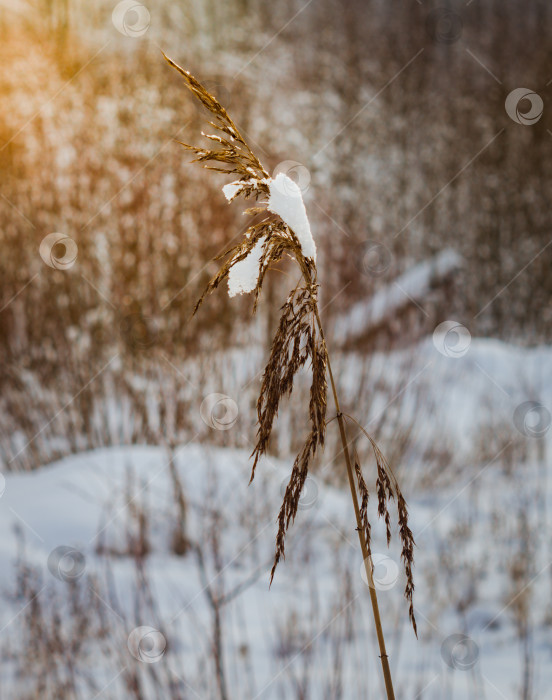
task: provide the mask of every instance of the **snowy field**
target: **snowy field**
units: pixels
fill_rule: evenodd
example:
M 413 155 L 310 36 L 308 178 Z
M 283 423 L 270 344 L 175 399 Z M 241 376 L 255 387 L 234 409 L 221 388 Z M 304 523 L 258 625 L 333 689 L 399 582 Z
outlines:
M 7 67 L 0 76 L 0 523 L 0 700 L 381 700 L 386 697 L 372 610 L 331 392 L 328 397 L 325 447 L 315 455 L 272 587 L 270 582 L 279 512 L 294 460 L 308 437 L 322 444 L 324 398 L 322 324 L 350 440 L 367 481 L 375 582 L 397 700 L 552 700 L 552 466 L 552 303 L 549 191 L 552 184 L 552 125 L 545 92 L 552 52 L 552 3 L 404 3 L 289 0 L 285 3 L 189 0 L 0 0 L 0 62 Z M 374 453 L 361 424 L 385 454 L 407 499 L 414 540 L 416 637 L 409 621 L 397 528 L 388 549 L 378 507 Z M 310 356 L 293 378 L 292 396 L 279 397 L 280 380 L 261 390 L 266 361 L 286 332 L 285 300 L 302 274 L 306 287 L 292 312 L 294 340 L 268 365 L 273 372 Z M 218 265 L 212 259 L 239 241 L 242 256 L 192 321 L 190 312 Z M 281 400 L 273 431 L 261 420 L 259 445 L 270 445 L 249 485 L 260 407 Z M 195 144 L 200 161 L 225 168 L 226 176 L 192 168 L 178 141 Z M 252 295 L 267 272 L 257 315 L 251 318 Z M 190 70 L 230 113 L 221 110 L 184 70 Z M 225 138 L 203 139 L 213 118 Z M 165 63 L 161 50 L 183 67 L 180 75 Z M 266 213 L 242 212 L 256 202 Z
M 75 654 L 69 671 L 81 697 L 125 698 L 136 682 L 148 698 L 162 697 L 159 682 L 164 678 L 185 698 L 215 698 L 221 670 L 229 698 L 381 698 L 379 659 L 348 492 L 325 484 L 328 465 L 307 482 L 300 513 L 288 539 L 286 560 L 280 564 L 270 591 L 268 577 L 273 555 L 275 522 L 291 460 L 265 460 L 250 487 L 248 451 L 195 444 L 193 440 L 170 453 L 161 447 L 133 446 L 98 450 L 74 456 L 27 474 L 7 474 L 0 503 L 2 626 L 1 641 L 6 658 L 11 658 L 11 677 L 3 676 L 2 698 L 21 697 L 22 687 L 37 688 L 44 665 L 63 667 L 63 656 L 52 652 L 56 638 L 73 640 Z M 518 350 L 497 342 L 474 340 L 463 358 L 444 357 L 429 340 L 417 348 L 412 377 L 431 365 L 416 381 L 428 384 L 426 430 L 457 452 L 454 471 L 438 474 L 439 490 L 423 480 L 424 462 L 402 465 L 416 542 L 415 597 L 419 642 L 409 626 L 402 591 L 404 584 L 397 548 L 386 549 L 383 530 L 374 531 L 375 575 L 398 698 L 516 699 L 530 657 L 535 698 L 547 698 L 552 681 L 550 531 L 548 516 L 552 494 L 546 464 L 546 414 L 515 410 L 525 400 L 550 401 L 550 349 Z M 488 459 L 473 462 L 457 457 L 480 436 L 487 435 Z M 185 547 L 175 545 L 182 510 L 174 491 L 179 483 L 185 500 Z M 340 375 L 344 388 L 355 374 L 355 357 L 341 358 Z M 386 362 L 386 373 L 392 377 L 394 364 L 405 359 L 401 353 Z M 370 365 L 370 372 L 384 371 L 377 356 Z

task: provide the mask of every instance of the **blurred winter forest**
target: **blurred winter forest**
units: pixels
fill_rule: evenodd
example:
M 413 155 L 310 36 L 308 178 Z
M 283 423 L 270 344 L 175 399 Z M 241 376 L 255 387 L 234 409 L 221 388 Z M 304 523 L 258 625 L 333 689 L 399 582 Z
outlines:
M 28 472 L 77 453 L 124 445 L 153 445 L 170 453 L 186 443 L 251 452 L 255 434 L 257 392 L 280 308 L 298 275 L 285 261 L 270 272 L 256 317 L 249 296 L 230 299 L 224 289 L 208 299 L 197 318 L 190 313 L 217 266 L 212 259 L 238 240 L 246 225 L 241 203 L 229 206 L 220 190 L 229 178 L 199 169 L 177 141 L 200 144 L 207 117 L 163 59 L 162 50 L 204 83 L 227 109 L 267 169 L 287 172 L 301 187 L 318 250 L 320 305 L 346 408 L 366 424 L 403 480 L 403 492 L 421 504 L 413 516 L 423 532 L 460 487 L 489 463 L 500 471 L 487 485 L 481 504 L 467 485 L 465 510 L 437 530 L 422 553 L 419 586 L 432 625 L 443 612 L 455 630 L 498 629 L 493 616 L 515 596 L 515 613 L 500 642 L 515 649 L 514 679 L 504 694 L 493 694 L 504 668 L 498 653 L 485 677 L 473 674 L 465 696 L 450 678 L 429 688 L 432 655 L 417 658 L 398 684 L 404 698 L 544 698 L 545 667 L 550 662 L 551 576 L 547 567 L 539 606 L 531 607 L 532 580 L 549 559 L 547 448 L 551 386 L 552 303 L 550 194 L 552 190 L 552 6 L 545 0 L 475 0 L 432 4 L 427 0 L 160 0 L 129 3 L 117 16 L 115 0 L 0 0 L 0 472 Z M 250 686 L 240 686 L 224 668 L 220 601 L 226 593 L 205 586 L 214 631 L 204 665 L 189 682 L 197 691 L 159 676 L 123 675 L 126 691 L 94 697 L 179 698 L 265 697 L 238 639 L 233 648 Z M 20 620 L 22 648 L 36 647 L 35 687 L 10 685 L 23 671 L 12 665 L 5 697 L 93 698 L 110 678 L 86 685 L 74 676 L 48 676 L 75 639 L 45 607 Z M 322 662 L 302 653 L 316 630 L 302 633 L 295 609 L 276 623 L 271 639 L 284 662 L 299 655 L 304 666 L 274 697 L 319 698 L 382 697 L 380 690 L 341 682 L 360 673 L 337 664 L 356 627 L 350 620 L 331 642 L 334 675 L 323 690 L 304 681 Z M 202 513 L 201 543 L 163 521 L 177 558 L 192 556 L 202 582 L 226 569 L 215 506 Z M 124 552 L 135 564 L 137 608 L 159 614 L 144 562 L 155 546 L 145 532 L 158 516 L 136 501 L 126 523 Z M 282 408 L 270 450 L 275 460 L 291 460 L 303 442 L 308 385 L 299 382 L 291 401 Z M 472 342 L 463 367 L 431 344 L 435 327 L 452 318 Z M 112 634 L 72 582 L 71 623 L 101 640 Z M 237 412 L 233 430 L 213 430 L 199 407 L 213 391 L 231 398 Z M 529 126 L 507 113 L 505 98 L 518 87 L 542 97 L 545 112 Z M 18 601 L 29 605 L 41 590 L 17 531 Z M 331 430 L 319 483 L 340 490 L 346 478 L 341 466 L 327 466 L 339 450 L 337 431 Z M 184 522 L 185 477 L 170 472 L 175 522 Z M 235 584 L 235 594 L 267 574 L 264 551 L 251 561 L 252 581 Z M 515 411 L 529 401 L 539 402 L 537 433 Z M 277 515 L 279 481 L 270 507 L 254 502 L 272 524 Z M 117 485 L 125 494 L 145 476 L 139 469 Z M 111 593 L 86 582 L 124 618 Z M 475 540 L 493 542 L 492 554 L 469 549 Z M 428 628 L 426 641 L 435 638 L 438 658 L 443 635 Z M 83 653 L 79 642 L 70 652 L 77 668 Z M 346 575 L 335 582 L 336 590 L 350 589 Z M 96 541 L 95 555 L 115 551 Z M 396 623 L 394 641 L 408 633 Z M 498 577 L 478 587 L 491 569 Z M 303 600 L 319 600 L 310 589 Z
M 464 260 L 452 288 L 433 295 L 424 307 L 391 322 L 390 336 L 395 345 L 410 342 L 413 328 L 432 331 L 444 310 L 469 328 L 472 335 L 492 336 L 524 345 L 550 340 L 551 303 L 550 249 L 539 255 L 549 236 L 549 195 L 552 176 L 552 142 L 546 117 L 529 129 L 515 124 L 503 110 L 509 90 L 525 83 L 545 97 L 549 90 L 550 8 L 546 2 L 472 2 L 467 6 L 450 4 L 452 21 L 425 3 L 321 0 L 303 5 L 293 2 L 159 2 L 149 10 L 148 32 L 132 38 L 113 28 L 111 4 L 47 0 L 1 5 L 2 55 L 0 136 L 2 260 L 1 264 L 2 421 L 6 444 L 40 420 L 47 389 L 57 384 L 71 395 L 118 352 L 120 360 L 110 366 L 118 396 L 138 400 L 125 370 L 155 371 L 161 351 L 172 360 L 250 341 L 249 299 L 231 303 L 223 294 L 211 299 L 202 317 L 189 321 L 194 301 L 215 268 L 207 262 L 233 240 L 244 226 L 236 207 L 227 207 L 216 179 L 199 173 L 173 139 L 198 141 L 205 117 L 161 58 L 161 48 L 210 86 L 256 146 L 269 171 L 286 160 L 296 162 L 319 247 L 324 313 L 329 322 L 415 264 L 451 246 Z M 48 268 L 37 253 L 41 242 L 50 232 L 61 232 L 78 246 L 77 264 L 68 271 Z M 269 336 L 288 281 L 284 275 L 273 275 L 269 296 L 256 321 L 260 337 Z M 92 437 L 87 412 L 100 381 L 78 397 L 81 431 Z M 31 374 L 42 387 L 29 412 L 21 393 L 28 397 Z

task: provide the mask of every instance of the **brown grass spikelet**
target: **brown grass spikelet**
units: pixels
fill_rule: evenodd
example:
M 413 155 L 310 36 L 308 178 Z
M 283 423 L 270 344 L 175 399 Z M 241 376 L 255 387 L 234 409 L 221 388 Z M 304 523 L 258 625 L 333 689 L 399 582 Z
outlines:
M 278 564 L 285 556 L 285 537 L 298 512 L 300 497 L 317 450 L 324 446 L 329 375 L 340 428 L 361 544 L 367 547 L 366 567 L 370 558 L 371 526 L 368 516 L 369 492 L 356 454 L 352 469 L 342 416 L 354 422 L 369 440 L 376 460 L 376 492 L 378 503 L 378 514 L 385 522 L 388 546 L 391 539 L 391 519 L 388 502 L 395 499 L 398 509 L 398 525 L 402 548 L 401 554 L 407 579 L 405 596 L 409 604 L 409 617 L 417 635 L 413 601 L 414 587 L 412 569 L 415 543 L 408 522 L 408 510 L 397 480 L 377 445 L 359 423 L 341 411 L 318 308 L 318 289 L 315 253 L 307 256 L 303 253 L 304 232 L 302 240 L 282 217 L 268 209 L 273 180 L 249 147 L 237 126 L 220 103 L 187 71 L 163 54 L 168 63 L 181 74 L 187 87 L 212 116 L 209 124 L 218 134 L 201 134 L 210 142 L 208 147 L 181 144 L 195 155 L 194 161 L 211 170 L 234 175 L 236 179 L 223 189 L 229 203 L 240 196 L 258 202 L 244 213 L 261 219 L 250 225 L 238 243 L 216 258 L 222 261 L 218 271 L 209 282 L 194 309 L 194 314 L 206 297 L 232 274 L 232 268 L 254 252 L 258 267 L 258 275 L 254 289 L 241 290 L 254 292 L 253 312 L 256 310 L 267 270 L 285 256 L 292 258 L 301 270 L 301 280 L 289 294 L 281 309 L 281 315 L 264 372 L 257 407 L 258 425 L 250 482 L 254 477 L 259 460 L 268 450 L 273 427 L 282 399 L 292 393 L 296 374 L 310 362 L 311 380 L 308 417 L 310 429 L 299 453 L 295 458 L 278 517 L 274 560 L 270 575 L 271 584 Z M 370 590 L 388 700 L 395 700 L 375 590 Z M 362 499 L 358 505 L 354 480 Z
M 413 602 L 414 586 L 412 566 L 413 566 L 415 541 L 411 530 L 408 524 L 408 512 L 407 505 L 397 480 L 383 454 L 374 440 L 354 418 L 346 414 L 342 414 L 356 425 L 370 442 L 376 461 L 377 472 L 376 489 L 378 500 L 378 514 L 385 522 L 388 547 L 391 540 L 391 518 L 388 506 L 390 500 L 396 500 L 398 513 L 398 526 L 402 549 L 401 553 L 406 579 L 404 595 L 409 605 L 409 617 L 414 631 L 417 637 L 417 627 L 415 619 Z M 367 491 L 357 458 L 355 462 L 355 470 L 359 480 L 359 473 L 364 485 L 359 481 L 359 490 L 364 503 L 363 491 Z
M 218 144 L 220 148 L 213 150 L 181 143 L 188 150 L 193 151 L 196 155 L 194 162 L 206 163 L 213 161 L 228 165 L 228 168 L 221 168 L 205 165 L 208 169 L 228 173 L 235 173 L 242 176 L 245 181 L 255 177 L 268 178 L 268 174 L 247 144 L 237 127 L 224 108 L 189 72 L 182 68 L 163 53 L 165 59 L 184 79 L 187 86 L 193 94 L 213 116 L 214 121 L 208 122 L 210 126 L 222 132 L 226 136 L 203 134 L 206 138 Z
M 356 476 L 358 489 L 361 497 L 360 510 L 361 527 L 363 529 L 368 555 L 371 555 L 371 525 L 368 518 L 369 491 L 363 476 L 358 455 L 355 450 L 354 470 Z
M 253 463 L 250 480 L 253 480 L 259 459 L 267 452 L 274 423 L 282 398 L 291 394 L 296 373 L 310 360 L 312 373 L 309 407 L 310 431 L 302 449 L 295 461 L 278 520 L 275 557 L 271 575 L 272 581 L 277 564 L 284 555 L 284 541 L 287 530 L 296 517 L 301 493 L 308 474 L 308 470 L 319 446 L 323 446 L 326 426 L 327 388 L 326 374 L 327 358 L 326 348 L 316 322 L 317 312 L 317 298 L 316 267 L 312 260 L 304 256 L 298 238 L 285 222 L 261 205 L 247 209 L 246 214 L 253 216 L 264 214 L 263 218 L 249 227 L 239 243 L 223 253 L 218 259 L 225 259 L 199 299 L 194 309 L 195 314 L 207 295 L 216 290 L 229 275 L 233 266 L 245 259 L 258 244 L 262 243 L 257 283 L 254 292 L 253 312 L 256 310 L 266 271 L 286 254 L 295 259 L 301 270 L 303 281 L 289 295 L 281 310 L 280 322 L 273 340 L 269 358 L 263 374 L 261 389 L 257 405 L 258 425 L 257 440 L 252 453 Z M 239 176 L 229 201 L 241 195 L 258 200 L 267 197 L 269 176 L 222 105 L 189 73 L 163 54 L 168 63 L 182 75 L 188 88 L 212 115 L 213 120 L 208 123 L 223 134 L 202 134 L 216 146 L 212 149 L 181 144 L 196 155 L 194 160 L 210 169 Z M 212 162 L 219 164 L 213 168 Z

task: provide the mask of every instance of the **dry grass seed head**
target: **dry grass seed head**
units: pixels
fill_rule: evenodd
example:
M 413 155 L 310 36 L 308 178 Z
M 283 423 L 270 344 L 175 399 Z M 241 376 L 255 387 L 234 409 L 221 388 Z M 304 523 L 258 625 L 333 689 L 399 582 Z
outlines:
M 399 535 L 401 542 L 401 557 L 405 571 L 406 581 L 404 594 L 409 607 L 409 617 L 414 631 L 417 637 L 417 627 L 414 613 L 413 596 L 415 587 L 413 577 L 414 548 L 415 544 L 413 534 L 408 524 L 408 511 L 406 503 L 397 480 L 383 454 L 374 440 L 354 418 L 344 413 L 346 418 L 353 422 L 362 432 L 369 441 L 375 457 L 377 470 L 376 489 L 378 500 L 378 514 L 385 522 L 388 547 L 391 539 L 391 519 L 388 506 L 390 500 L 396 500 L 397 504 Z M 358 455 L 356 455 L 355 464 L 355 470 L 363 505 L 364 501 L 363 491 L 366 491 L 366 507 L 368 491 L 362 475 Z M 358 474 L 362 480 L 362 487 Z M 363 528 L 366 528 L 363 519 Z
M 297 513 L 301 494 L 312 462 L 319 446 L 323 446 L 325 437 L 327 398 L 327 349 L 318 324 L 316 266 L 313 260 L 304 256 L 296 235 L 281 218 L 268 212 L 265 206 L 255 206 L 244 212 L 250 216 L 265 215 L 262 220 L 250 226 L 239 243 L 217 258 L 227 258 L 208 285 L 196 304 L 194 314 L 205 298 L 227 278 L 233 266 L 247 257 L 258 243 L 262 241 L 262 250 L 259 262 L 259 274 L 254 292 L 253 312 L 256 310 L 265 275 L 270 265 L 278 261 L 286 254 L 295 259 L 301 271 L 304 284 L 293 289 L 282 307 L 279 325 L 272 343 L 270 355 L 263 376 L 261 390 L 257 403 L 258 425 L 257 440 L 253 452 L 252 481 L 259 459 L 267 452 L 274 423 L 282 398 L 291 394 L 296 373 L 310 360 L 312 371 L 309 407 L 310 432 L 295 460 L 279 513 L 274 562 L 271 572 L 271 582 L 280 559 L 285 557 L 285 536 Z M 213 116 L 210 126 L 224 134 L 202 134 L 218 147 L 212 149 L 181 144 L 196 155 L 194 161 L 209 169 L 239 176 L 234 193 L 229 197 L 230 201 L 241 195 L 258 200 L 269 195 L 269 175 L 247 144 L 236 125 L 221 104 L 189 73 L 165 56 L 167 62 L 182 75 L 188 88 Z M 414 630 L 417 634 L 412 598 L 414 590 L 412 570 L 414 541 L 408 522 L 407 507 L 396 479 L 376 443 L 355 420 L 346 416 L 357 424 L 371 443 L 377 466 L 376 492 L 378 499 L 378 513 L 385 521 L 388 546 L 391 538 L 391 519 L 388 506 L 390 500 L 397 500 L 399 532 L 402 544 L 402 557 L 407 579 L 405 596 L 409 604 L 409 614 Z M 355 459 L 355 472 L 361 499 L 360 516 L 367 545 L 370 552 L 371 528 L 367 513 L 369 494 L 358 459 Z
M 254 458 L 251 476 L 252 481 L 259 460 L 267 451 L 274 423 L 282 398 L 291 394 L 296 373 L 311 359 L 312 373 L 309 407 L 310 431 L 302 449 L 295 460 L 278 519 L 275 557 L 271 575 L 271 581 L 280 558 L 284 556 L 284 541 L 287 530 L 296 517 L 301 493 L 308 474 L 308 470 L 318 447 L 324 444 L 327 397 L 326 369 L 327 365 L 326 348 L 315 321 L 317 298 L 316 267 L 312 260 L 304 256 L 296 235 L 280 217 L 269 213 L 265 207 L 257 206 L 245 212 L 253 216 L 266 214 L 261 221 L 251 225 L 240 242 L 223 255 L 226 259 L 208 285 L 196 304 L 195 313 L 207 295 L 216 289 L 228 276 L 233 266 L 247 257 L 258 243 L 263 241 L 257 283 L 254 292 L 254 311 L 257 307 L 265 275 L 270 265 L 279 261 L 285 253 L 296 260 L 305 284 L 294 289 L 283 306 L 279 324 L 264 373 L 257 408 L 259 426 L 256 444 L 252 453 Z M 269 175 L 247 144 L 236 125 L 223 107 L 192 75 L 166 56 L 167 62 L 182 75 L 188 88 L 210 113 L 214 119 L 208 123 L 223 134 L 202 134 L 216 146 L 214 149 L 181 144 L 196 155 L 194 161 L 211 170 L 239 175 L 238 186 L 230 200 L 239 195 L 258 200 L 269 195 Z

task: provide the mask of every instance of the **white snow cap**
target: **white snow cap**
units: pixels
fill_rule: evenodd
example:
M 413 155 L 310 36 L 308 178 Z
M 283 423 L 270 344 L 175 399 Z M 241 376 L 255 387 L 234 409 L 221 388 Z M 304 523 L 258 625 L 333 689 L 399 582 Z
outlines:
M 316 262 L 316 247 L 312 235 L 304 204 L 300 187 L 289 177 L 281 171 L 269 183 L 270 196 L 268 202 L 268 210 L 277 215 L 292 229 L 300 244 L 304 256 Z
M 265 238 L 263 237 L 254 246 L 246 258 L 234 264 L 230 269 L 228 277 L 228 281 L 229 297 L 233 297 L 238 294 L 249 293 L 255 289 L 260 273 L 260 260 L 262 253 L 262 248 Z
M 223 186 L 222 190 L 226 198 L 229 202 L 240 192 L 243 187 L 245 183 L 242 181 L 234 181 L 236 182 L 229 183 Z

